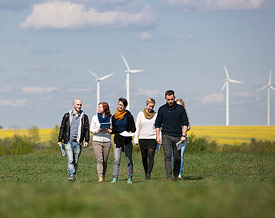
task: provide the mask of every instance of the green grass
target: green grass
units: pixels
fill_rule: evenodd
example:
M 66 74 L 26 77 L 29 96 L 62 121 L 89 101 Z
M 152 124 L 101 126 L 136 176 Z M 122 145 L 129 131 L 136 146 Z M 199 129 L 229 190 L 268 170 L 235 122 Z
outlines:
M 177 182 L 166 182 L 163 154 L 156 154 L 154 167 L 151 181 L 145 182 L 140 153 L 133 153 L 134 167 L 134 180 L 132 185 L 127 185 L 127 169 L 124 155 L 122 159 L 119 181 L 117 184 L 109 184 L 112 178 L 113 154 L 110 155 L 106 181 L 102 184 L 97 183 L 96 161 L 92 150 L 84 149 L 80 158 L 77 180 L 74 184 L 67 181 L 66 166 L 66 158 L 61 157 L 60 153 L 48 154 L 38 154 L 0 157 L 0 164 L 1 168 L 0 175 L 0 217 L 112 217 L 116 218 L 163 217 L 260 217 L 275 217 L 275 154 L 211 153 L 186 154 L 185 160 L 184 179 Z

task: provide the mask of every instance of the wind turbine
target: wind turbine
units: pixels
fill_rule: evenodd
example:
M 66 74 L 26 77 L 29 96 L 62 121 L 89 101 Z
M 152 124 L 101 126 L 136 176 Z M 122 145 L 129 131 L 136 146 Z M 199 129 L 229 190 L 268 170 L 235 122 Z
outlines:
M 271 88 L 274 92 L 275 90 L 275 88 L 271 85 L 271 81 L 272 71 L 270 70 L 269 76 L 269 80 L 268 84 L 261 88 L 256 91 L 258 92 L 266 88 L 267 88 L 267 126 L 270 126 L 270 90 Z
M 97 103 L 96 107 L 97 109 L 99 102 L 100 104 L 100 83 L 101 81 L 110 77 L 114 74 L 112 73 L 107 75 L 100 78 L 92 71 L 91 70 L 87 70 L 91 73 L 90 74 L 94 76 L 97 82 Z
M 137 73 L 145 71 L 141 69 L 135 70 L 131 70 L 124 56 L 122 55 L 121 55 L 125 65 L 127 69 L 125 70 L 126 74 L 126 98 L 128 102 L 128 110 L 130 110 L 130 73 Z
M 232 83 L 240 83 L 238 84 L 242 83 L 241 81 L 237 81 L 237 80 L 230 79 L 228 71 L 225 65 L 224 64 L 224 68 L 226 75 L 226 77 L 225 82 L 222 88 L 221 87 L 221 92 L 225 87 L 226 89 L 226 126 L 229 126 L 229 85 L 230 81 Z

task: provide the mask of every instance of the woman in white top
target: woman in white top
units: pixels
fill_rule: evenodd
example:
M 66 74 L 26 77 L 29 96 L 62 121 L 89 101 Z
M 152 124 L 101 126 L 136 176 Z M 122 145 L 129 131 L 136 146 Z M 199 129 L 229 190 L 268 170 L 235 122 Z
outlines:
M 136 123 L 136 133 L 134 139 L 134 143 L 137 144 L 139 143 L 140 148 L 142 157 L 142 161 L 145 172 L 145 179 L 149 181 L 150 178 L 154 163 L 154 158 L 155 150 L 157 145 L 156 138 L 155 126 L 155 122 L 157 115 L 155 111 L 153 110 L 155 105 L 155 100 L 151 98 L 150 98 L 146 100 L 146 108 L 139 112 L 137 116 Z
M 105 177 L 105 175 L 107 168 L 107 162 L 111 146 L 111 136 L 108 132 L 107 134 L 107 129 L 110 129 L 110 125 L 111 117 L 110 111 L 108 103 L 104 102 L 102 102 L 98 104 L 98 112 L 97 114 L 93 116 L 91 123 L 90 128 L 91 133 L 93 133 L 93 147 L 97 162 L 98 182 L 103 182 Z M 109 128 L 102 129 L 100 125 L 104 125 Z

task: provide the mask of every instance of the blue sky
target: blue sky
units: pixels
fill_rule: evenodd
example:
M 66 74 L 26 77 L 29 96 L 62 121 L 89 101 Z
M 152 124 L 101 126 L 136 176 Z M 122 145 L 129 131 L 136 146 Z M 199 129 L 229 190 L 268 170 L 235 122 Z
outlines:
M 50 128 L 60 123 L 64 113 L 72 108 L 72 98 L 79 97 L 83 102 L 83 109 L 90 117 L 96 113 L 96 81 L 87 71 L 91 68 L 99 77 L 113 72 L 115 75 L 101 82 L 101 100 L 110 103 L 111 113 L 115 111 L 118 97 L 126 97 L 124 65 L 121 54 L 125 56 L 131 68 L 146 70 L 141 73 L 131 75 L 131 112 L 135 115 L 144 108 L 146 99 L 151 96 L 157 100 L 156 109 L 165 103 L 164 92 L 168 89 L 174 89 L 177 96 L 185 100 L 190 120 L 192 125 L 225 125 L 225 92 L 220 92 L 225 80 L 224 63 L 228 69 L 231 79 L 241 80 L 244 84 L 230 84 L 230 125 L 266 125 L 266 90 L 257 93 L 256 90 L 267 84 L 270 69 L 274 72 L 272 82 L 275 87 L 275 3 L 271 0 L 161 0 L 157 1 L 137 0 L 76 0 L 72 1 L 16 0 L 0 0 L 0 111 L 1 115 L 0 124 L 5 128 L 28 128 L 37 124 L 40 128 Z M 271 125 L 275 125 L 275 92 L 271 90 Z

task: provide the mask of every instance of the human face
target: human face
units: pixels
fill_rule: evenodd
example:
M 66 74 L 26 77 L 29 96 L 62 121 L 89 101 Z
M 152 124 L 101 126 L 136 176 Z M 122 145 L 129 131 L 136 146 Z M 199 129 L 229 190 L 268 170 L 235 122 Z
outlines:
M 124 110 L 125 108 L 124 104 L 122 103 L 124 102 L 119 101 L 118 103 L 118 107 L 117 108 L 119 112 L 120 110 L 120 112 Z
M 100 105 L 99 103 L 98 108 L 98 113 L 103 114 L 104 113 L 104 109 L 101 103 Z
M 77 113 L 79 113 L 82 107 L 82 101 L 79 99 L 75 99 L 73 103 L 74 112 Z
M 167 95 L 165 96 L 166 102 L 167 102 L 169 106 L 173 106 L 175 101 L 175 96 L 173 95 Z
M 153 111 L 155 104 L 154 103 L 150 103 L 146 106 L 146 110 L 150 113 Z

